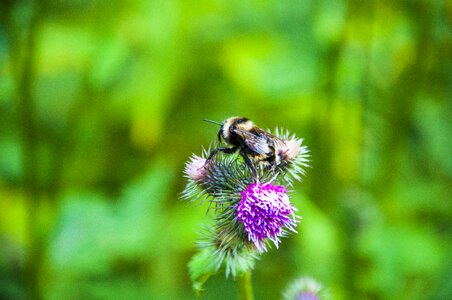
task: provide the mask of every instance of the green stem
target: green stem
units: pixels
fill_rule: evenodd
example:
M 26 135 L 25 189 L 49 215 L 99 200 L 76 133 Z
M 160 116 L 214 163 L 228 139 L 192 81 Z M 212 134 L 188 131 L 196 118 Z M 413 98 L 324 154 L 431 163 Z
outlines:
M 242 275 L 238 278 L 239 298 L 241 300 L 252 300 L 254 299 L 253 294 L 253 292 L 251 280 L 251 272 L 249 271 Z

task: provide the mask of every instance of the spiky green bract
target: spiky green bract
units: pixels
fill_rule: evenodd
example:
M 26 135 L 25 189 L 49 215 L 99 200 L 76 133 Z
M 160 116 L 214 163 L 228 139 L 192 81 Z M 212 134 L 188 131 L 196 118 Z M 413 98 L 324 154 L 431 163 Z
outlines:
M 288 286 L 285 290 L 283 294 L 283 300 L 326 300 L 331 298 L 329 291 L 325 289 L 321 283 L 312 278 L 307 276 L 304 276 L 297 279 Z

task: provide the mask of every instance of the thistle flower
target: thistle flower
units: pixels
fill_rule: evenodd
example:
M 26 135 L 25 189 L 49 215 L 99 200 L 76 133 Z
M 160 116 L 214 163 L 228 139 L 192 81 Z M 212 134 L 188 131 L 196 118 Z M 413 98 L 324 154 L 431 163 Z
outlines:
M 290 204 L 285 186 L 275 186 L 269 183 L 266 184 L 254 183 L 248 186 L 241 194 L 242 198 L 236 208 L 235 217 L 244 225 L 244 229 L 247 234 L 249 241 L 251 241 L 261 253 L 266 251 L 266 239 L 270 239 L 274 243 L 277 248 L 280 241 L 279 237 L 285 235 L 284 227 L 296 233 L 295 227 L 297 221 L 294 212 L 297 209 Z
M 189 263 L 189 268 L 195 291 L 200 292 L 203 284 L 211 274 L 216 273 L 223 265 L 227 276 L 231 274 L 234 276 L 248 272 L 254 267 L 254 263 L 260 253 L 267 251 L 267 246 L 271 241 L 278 248 L 281 239 L 290 231 L 294 232 L 299 217 L 295 215 L 296 208 L 290 203 L 286 187 L 291 185 L 294 180 L 300 180 L 308 161 L 307 148 L 302 145 L 302 140 L 290 135 L 288 131 L 284 132 L 277 129 L 275 135 L 285 143 L 278 150 L 279 164 L 270 170 L 261 164 L 255 164 L 256 174 L 254 174 L 237 153 L 228 155 L 220 153 L 215 155 L 206 166 L 206 160 L 210 153 L 210 148 L 203 150 L 201 156 L 193 155 L 185 165 L 184 173 L 188 180 L 187 185 L 181 195 L 182 198 L 191 202 L 200 201 L 210 201 L 209 212 L 213 214 L 213 224 L 207 229 L 202 232 L 201 238 L 197 243 L 199 250 Z M 214 143 L 213 148 L 219 148 Z
M 288 300 L 322 300 L 329 299 L 330 295 L 328 291 L 326 291 L 322 285 L 311 277 L 301 277 L 296 280 L 291 284 L 289 286 L 283 296 L 283 299 Z

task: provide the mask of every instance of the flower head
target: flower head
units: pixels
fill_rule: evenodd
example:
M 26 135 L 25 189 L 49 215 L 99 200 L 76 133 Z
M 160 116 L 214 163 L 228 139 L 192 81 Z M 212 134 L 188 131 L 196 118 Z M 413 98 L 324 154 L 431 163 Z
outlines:
M 301 277 L 294 281 L 286 290 L 284 294 L 284 300 L 320 300 L 329 299 L 330 295 L 328 291 L 323 288 L 322 284 L 310 277 Z
M 300 152 L 301 148 L 301 146 L 299 142 L 295 139 L 289 139 L 291 140 L 286 140 L 281 146 L 278 152 L 279 157 L 283 160 L 290 161 L 294 160 Z
M 199 255 L 195 255 L 190 263 L 190 271 L 195 289 L 199 291 L 208 276 L 216 272 L 224 266 L 226 277 L 230 274 L 234 276 L 245 273 L 252 269 L 259 253 L 265 252 L 271 240 L 277 248 L 281 237 L 286 235 L 290 231 L 296 232 L 295 228 L 299 217 L 294 214 L 296 210 L 291 204 L 285 187 L 292 185 L 293 181 L 299 181 L 305 173 L 305 167 L 308 167 L 308 148 L 302 144 L 302 140 L 286 131 L 276 129 L 275 136 L 283 142 L 277 148 L 277 164 L 269 168 L 265 165 L 252 161 L 257 172 L 252 172 L 239 153 L 229 154 L 219 153 L 211 158 L 212 150 L 221 147 L 215 142 L 208 148 L 203 150 L 200 156 L 193 155 L 185 165 L 184 173 L 187 178 L 187 184 L 180 197 L 191 202 L 209 202 L 209 210 L 213 215 L 213 224 L 209 225 L 207 230 L 203 230 L 201 237 L 197 244 L 199 249 Z
M 265 240 L 270 239 L 277 248 L 280 241 L 279 237 L 285 235 L 284 227 L 295 232 L 295 228 L 297 220 L 294 211 L 296 210 L 290 203 L 285 186 L 275 186 L 269 183 L 265 184 L 257 183 L 252 183 L 241 194 L 242 197 L 236 208 L 235 215 L 237 219 L 244 225 L 244 229 L 248 236 L 249 241 L 253 243 L 260 252 L 266 251 Z
M 198 155 L 192 155 L 189 161 L 186 163 L 184 173 L 190 178 L 196 181 L 201 181 L 206 175 L 206 167 L 205 169 L 206 160 L 205 158 L 197 156 Z

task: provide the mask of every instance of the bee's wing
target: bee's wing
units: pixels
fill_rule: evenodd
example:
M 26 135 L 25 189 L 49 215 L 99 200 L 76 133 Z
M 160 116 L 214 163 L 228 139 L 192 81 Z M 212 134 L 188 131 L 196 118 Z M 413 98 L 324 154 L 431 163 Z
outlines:
M 242 137 L 244 142 L 250 149 L 259 154 L 268 154 L 272 152 L 272 149 L 269 147 L 273 145 L 273 143 L 269 137 L 270 135 L 264 131 L 260 130 L 255 133 L 239 129 L 235 129 L 235 133 Z
M 286 147 L 286 143 L 283 139 L 273 136 L 273 141 L 276 146 L 278 149 Z
M 256 128 L 256 132 L 261 136 L 264 136 L 266 139 L 268 144 L 272 147 L 280 147 L 283 145 L 285 145 L 285 141 L 282 139 L 273 135 L 268 132 L 263 130 L 264 129 Z

